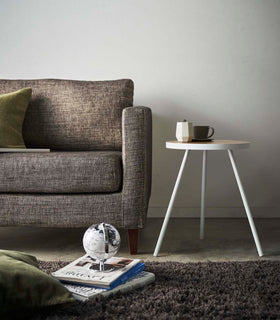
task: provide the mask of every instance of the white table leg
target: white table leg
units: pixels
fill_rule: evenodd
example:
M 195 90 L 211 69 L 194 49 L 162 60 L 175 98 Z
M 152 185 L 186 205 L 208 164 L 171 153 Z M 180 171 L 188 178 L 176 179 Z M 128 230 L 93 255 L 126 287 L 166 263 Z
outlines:
M 155 257 L 159 255 L 158 254 L 160 250 L 162 243 L 166 230 L 169 220 L 173 206 L 174 202 L 177 192 L 181 179 L 183 172 L 188 156 L 189 150 L 186 150 L 182 161 L 181 165 L 176 181 L 168 207 L 165 217 L 160 233 L 156 246 L 153 256 L 154 255 Z
M 203 156 L 202 175 L 202 179 L 201 198 L 201 205 L 200 224 L 200 239 L 204 239 L 204 230 L 205 212 L 205 200 L 206 182 L 206 175 L 207 157 L 207 150 L 204 150 L 203 152 Z
M 242 199 L 247 216 L 251 229 L 254 239 L 257 249 L 259 256 L 263 256 L 263 252 L 261 246 L 258 236 L 253 219 L 251 213 L 246 197 L 239 174 L 237 168 L 234 158 L 233 152 L 232 150 L 228 150 L 229 157 L 232 165 L 235 176 L 239 189 Z

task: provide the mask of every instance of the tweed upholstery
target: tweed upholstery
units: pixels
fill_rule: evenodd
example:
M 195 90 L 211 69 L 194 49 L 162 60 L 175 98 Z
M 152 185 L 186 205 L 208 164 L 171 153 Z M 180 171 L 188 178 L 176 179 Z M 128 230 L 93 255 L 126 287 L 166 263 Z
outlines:
M 132 107 L 133 93 L 133 82 L 129 80 L 105 81 L 97 82 L 47 79 L 45 80 L 0 80 L 0 93 L 10 92 L 25 87 L 32 87 L 33 93 L 23 126 L 23 136 L 27 147 L 39 147 L 59 151 L 48 154 L 0 154 L 0 225 L 31 225 L 62 227 L 84 227 L 103 221 L 119 227 L 131 229 L 144 227 L 151 190 L 152 128 L 152 119 L 151 110 L 146 107 Z
M 122 141 L 121 132 L 121 117 L 123 108 L 133 106 L 133 82 L 129 80 L 101 81 L 84 81 L 49 79 L 41 79 L 37 80 L 0 80 L 0 94 L 18 90 L 25 87 L 32 87 L 32 97 L 27 110 L 23 127 L 23 137 L 27 147 L 48 148 L 55 150 L 121 150 Z
M 122 205 L 124 220 L 124 227 L 129 228 L 142 228 L 146 221 L 147 212 L 151 189 L 152 152 L 152 118 L 151 109 L 144 107 L 131 107 L 123 110 L 122 124 L 123 132 L 123 180 L 122 201 Z
M 121 211 L 121 193 L 108 193 L 106 194 L 87 194 L 57 195 L 49 194 L 45 195 L 23 194 L 0 194 L 0 217 L 1 225 L 11 226 L 14 225 L 32 225 L 41 226 L 64 227 L 85 227 L 97 222 L 105 221 L 110 223 L 117 227 L 123 227 L 123 217 Z
M 61 152 L 39 153 L 0 153 L 0 192 L 23 193 L 90 193 L 115 192 L 120 190 L 122 181 L 122 159 L 121 152 L 115 151 L 88 151 L 86 152 Z

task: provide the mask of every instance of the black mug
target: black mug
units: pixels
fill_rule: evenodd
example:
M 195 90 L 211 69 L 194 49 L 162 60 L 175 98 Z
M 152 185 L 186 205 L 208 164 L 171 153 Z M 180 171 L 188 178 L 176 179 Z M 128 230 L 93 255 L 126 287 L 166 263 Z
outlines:
M 213 136 L 214 132 L 214 128 L 213 128 L 209 126 L 194 126 L 193 129 L 193 138 L 196 140 L 206 140 Z M 209 134 L 209 130 L 213 131 Z

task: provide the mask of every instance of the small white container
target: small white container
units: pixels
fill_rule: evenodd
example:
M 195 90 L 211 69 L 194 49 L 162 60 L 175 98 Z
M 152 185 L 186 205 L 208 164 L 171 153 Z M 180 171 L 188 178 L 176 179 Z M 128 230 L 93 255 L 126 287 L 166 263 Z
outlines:
M 185 120 L 182 122 L 177 122 L 176 129 L 176 137 L 179 142 L 188 142 L 192 141 L 193 137 L 193 126 L 192 122 L 188 122 Z

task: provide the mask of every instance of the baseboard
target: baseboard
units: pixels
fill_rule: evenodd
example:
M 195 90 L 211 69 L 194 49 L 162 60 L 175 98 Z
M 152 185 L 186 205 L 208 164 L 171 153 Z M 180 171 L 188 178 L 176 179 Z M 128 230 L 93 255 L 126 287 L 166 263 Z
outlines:
M 205 217 L 212 218 L 246 218 L 246 213 L 244 207 L 207 207 L 205 210 Z M 280 209 L 275 207 L 250 207 L 253 217 L 260 218 L 280 218 Z M 174 207 L 172 211 L 171 217 L 179 217 L 198 218 L 200 215 L 200 207 Z M 148 213 L 148 217 L 164 217 L 167 209 L 166 207 L 149 207 Z

